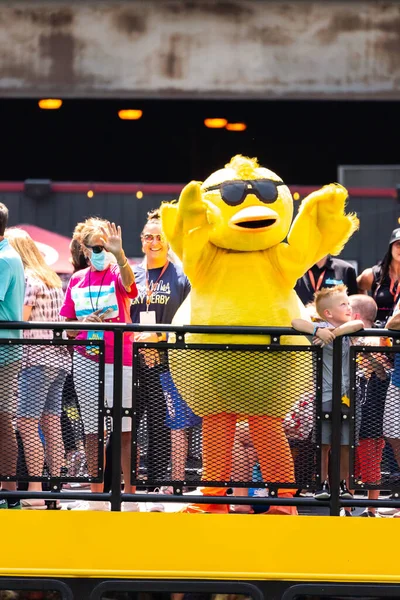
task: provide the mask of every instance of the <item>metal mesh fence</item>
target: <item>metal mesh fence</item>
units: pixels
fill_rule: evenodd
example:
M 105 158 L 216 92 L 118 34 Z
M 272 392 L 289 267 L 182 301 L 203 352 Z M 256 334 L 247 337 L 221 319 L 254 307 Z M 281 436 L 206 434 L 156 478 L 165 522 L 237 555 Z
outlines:
M 16 340 L 0 342 L 0 384 L 1 388 L 0 421 L 0 479 L 22 481 L 101 481 L 103 476 L 104 419 L 105 415 L 104 398 L 104 350 L 102 342 L 91 342 L 51 341 Z
M 375 345 L 376 340 L 369 339 L 365 345 L 354 346 L 351 350 L 352 380 L 353 395 L 352 412 L 354 423 L 350 456 L 351 481 L 354 488 L 400 490 L 400 381 L 399 377 L 400 359 L 397 349 Z
M 132 459 L 132 484 L 145 483 L 149 486 L 182 485 L 225 486 L 259 488 L 272 486 L 310 488 L 315 486 L 319 469 L 319 435 L 316 423 L 321 391 L 320 372 L 321 350 L 315 347 L 301 346 L 240 346 L 196 345 L 180 348 L 149 344 L 145 345 L 135 344 L 134 363 L 133 433 L 132 437 L 133 457 L 140 455 L 140 460 Z

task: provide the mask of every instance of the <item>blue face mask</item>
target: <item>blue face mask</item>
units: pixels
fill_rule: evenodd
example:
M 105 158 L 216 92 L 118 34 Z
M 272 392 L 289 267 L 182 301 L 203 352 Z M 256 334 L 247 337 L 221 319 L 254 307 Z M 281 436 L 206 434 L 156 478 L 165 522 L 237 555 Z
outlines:
M 104 250 L 99 253 L 92 253 L 90 259 L 92 266 L 98 271 L 103 271 L 108 268 L 112 261 L 112 255 Z

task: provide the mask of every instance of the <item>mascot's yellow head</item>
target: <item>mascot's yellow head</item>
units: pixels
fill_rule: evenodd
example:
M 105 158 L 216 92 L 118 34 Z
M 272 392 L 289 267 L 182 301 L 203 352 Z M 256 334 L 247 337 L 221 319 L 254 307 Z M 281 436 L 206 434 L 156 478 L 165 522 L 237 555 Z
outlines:
M 225 166 L 208 177 L 201 186 L 203 200 L 208 206 L 207 217 L 211 227 L 209 241 L 218 247 L 240 251 L 255 251 L 269 248 L 284 240 L 289 230 L 293 214 L 293 200 L 289 190 L 279 177 L 274 172 L 259 166 L 257 159 L 236 155 Z

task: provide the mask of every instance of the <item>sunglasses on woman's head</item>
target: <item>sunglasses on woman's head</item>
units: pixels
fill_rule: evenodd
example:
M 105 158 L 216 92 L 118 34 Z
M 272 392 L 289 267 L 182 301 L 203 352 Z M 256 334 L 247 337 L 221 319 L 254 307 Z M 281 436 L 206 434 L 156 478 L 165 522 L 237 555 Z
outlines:
M 94 254 L 98 254 L 102 252 L 104 250 L 104 246 L 98 245 L 91 245 L 85 244 L 85 247 L 92 250 Z
M 253 194 L 261 201 L 268 204 L 275 202 L 279 195 L 278 186 L 285 185 L 284 182 L 267 179 L 259 179 L 257 180 L 236 180 L 223 182 L 220 184 L 211 186 L 204 189 L 205 193 L 215 190 L 221 191 L 220 192 L 222 199 L 225 203 L 231 206 L 235 206 L 239 205 L 244 201 L 248 194 Z
M 161 234 L 144 234 L 143 233 L 142 238 L 145 242 L 152 242 L 155 240 L 159 242 L 165 242 L 165 237 Z

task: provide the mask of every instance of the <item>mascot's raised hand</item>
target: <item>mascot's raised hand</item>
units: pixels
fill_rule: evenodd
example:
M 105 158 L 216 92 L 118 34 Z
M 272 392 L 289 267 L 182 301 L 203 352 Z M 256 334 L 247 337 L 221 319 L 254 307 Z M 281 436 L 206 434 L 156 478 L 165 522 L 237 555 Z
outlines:
M 286 273 L 294 285 L 299 277 L 309 268 L 319 260 L 328 254 L 336 255 L 340 253 L 345 243 L 358 228 L 359 222 L 356 216 L 352 214 L 345 214 L 345 207 L 348 196 L 347 190 L 341 185 L 332 183 L 312 193 L 303 200 L 287 237 L 288 245 L 281 245 L 279 252 L 287 268 Z
M 185 265 L 185 271 L 188 276 L 195 267 L 203 249 L 209 240 L 209 236 L 212 225 L 217 217 L 218 209 L 204 198 L 200 182 L 192 181 L 182 190 L 178 203 L 163 204 L 161 208 L 163 229 L 172 249 L 181 259 Z

